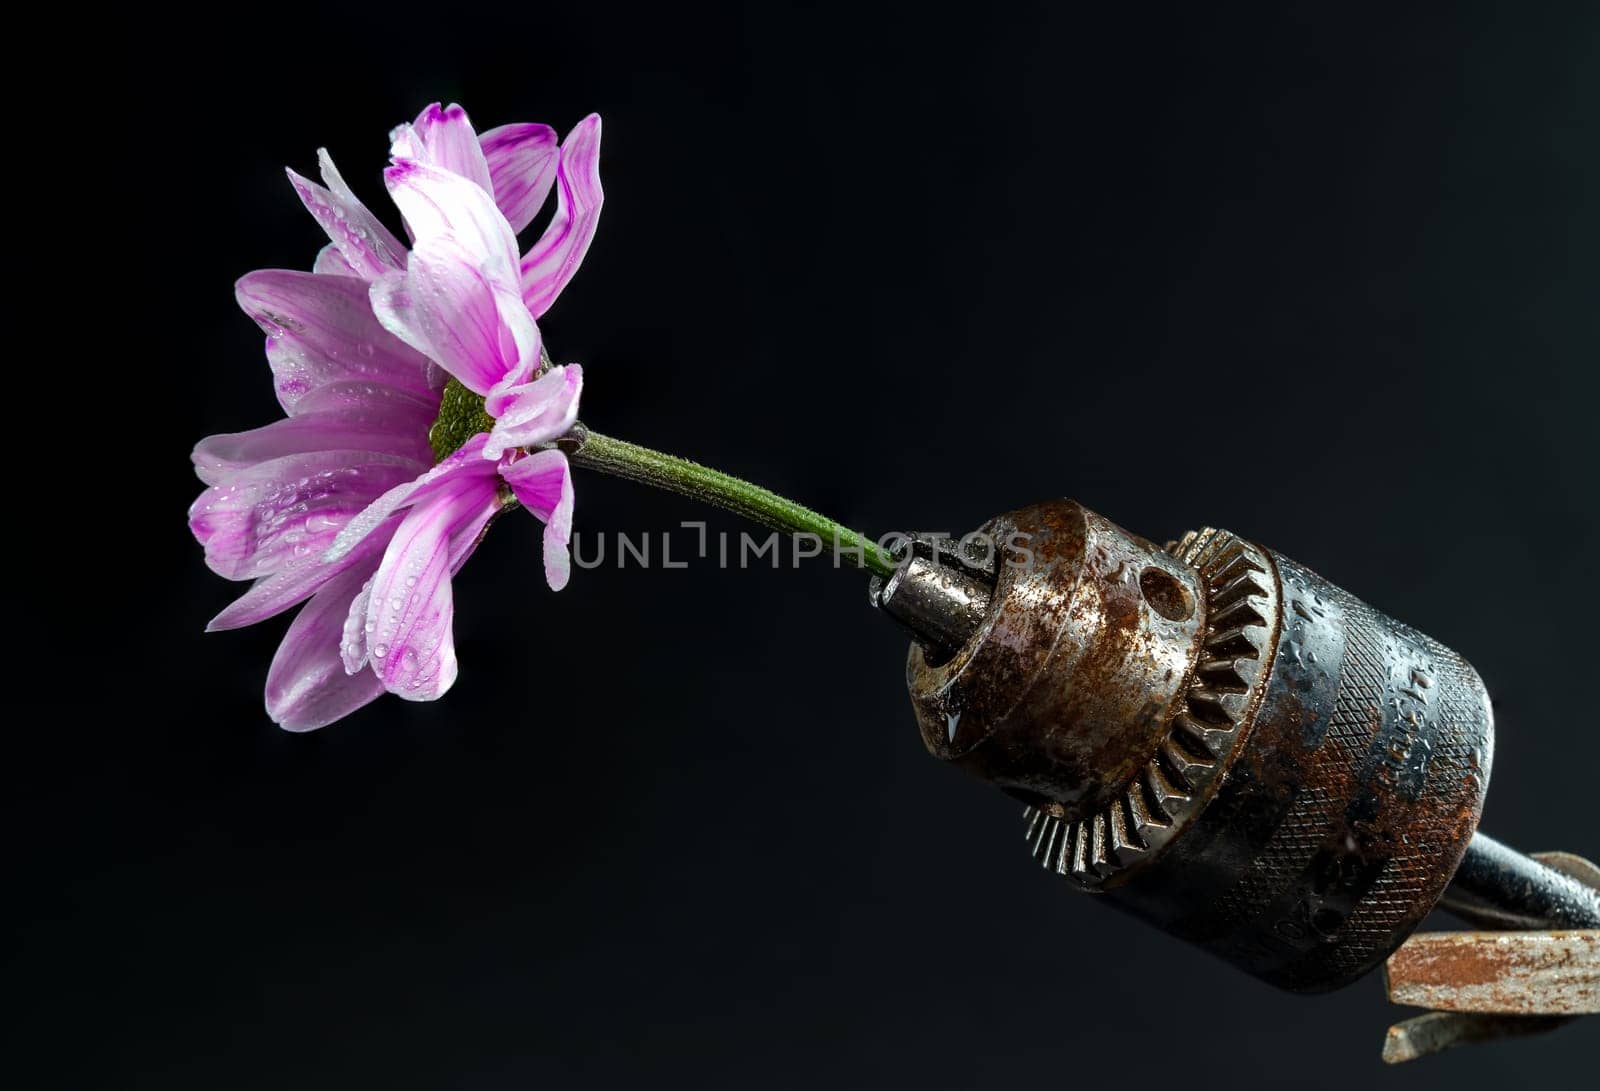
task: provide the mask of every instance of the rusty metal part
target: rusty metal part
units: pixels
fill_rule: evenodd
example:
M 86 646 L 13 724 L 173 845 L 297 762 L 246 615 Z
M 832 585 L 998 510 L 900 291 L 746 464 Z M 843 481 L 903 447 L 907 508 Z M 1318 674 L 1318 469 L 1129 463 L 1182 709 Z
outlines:
M 1381 1055 L 1384 1064 L 1399 1064 L 1437 1053 L 1456 1046 L 1547 1032 L 1569 1023 L 1571 1018 L 1558 1016 L 1520 1016 L 1449 1012 L 1432 1012 L 1395 1024 L 1388 1029 Z
M 1130 868 L 1154 857 L 1183 831 L 1209 800 L 1246 733 L 1244 728 L 1259 701 L 1270 658 L 1263 653 L 1279 631 L 1279 597 L 1267 557 L 1256 547 L 1223 531 L 1189 537 L 1180 548 L 1168 551 L 1199 574 L 1204 618 L 1199 657 L 1164 739 L 1131 784 L 1099 810 L 1076 821 L 1035 808 L 1027 817 L 1035 856 L 1086 890 L 1109 889 L 1125 881 Z M 1152 599 L 1160 589 L 1147 568 L 1140 578 L 1140 590 Z
M 1474 833 L 1490 769 L 1492 719 L 1487 695 L 1472 667 L 1448 649 L 1372 608 L 1281 555 L 1226 532 L 1206 529 L 1162 549 L 1063 499 L 998 517 L 982 529 L 991 540 L 1026 543 L 1027 558 L 1003 556 L 986 613 L 948 658 L 913 644 L 906 669 L 910 696 L 927 749 L 1028 802 L 1027 832 L 1036 857 L 1074 884 L 1283 988 L 1310 992 L 1340 986 L 1375 967 L 1431 909 Z
M 1501 929 L 1537 929 L 1541 928 L 1600 929 L 1600 888 L 1572 874 L 1571 867 L 1583 876 L 1585 867 L 1592 873 L 1595 865 L 1572 854 L 1559 854 L 1569 862 L 1567 869 L 1528 857 L 1482 834 L 1476 835 L 1441 900 L 1440 906 L 1476 926 Z
M 1162 549 L 1069 502 L 1039 506 L 983 528 L 988 539 L 1017 545 L 996 561 L 994 594 L 976 630 L 951 657 L 932 657 L 916 645 L 907 668 L 914 707 L 927 749 L 1062 819 L 1092 819 L 1122 797 L 1170 732 L 1202 645 L 1201 579 Z M 1128 824 L 1098 824 L 1100 867 L 1115 867 L 1146 851 Z M 893 613 L 894 597 L 888 594 L 884 606 Z
M 1413 1017 L 1389 1027 L 1381 1055 L 1386 1064 L 1402 1063 L 1454 1047 L 1509 1036 L 1521 1036 L 1555 1029 L 1572 1021 L 1577 1016 L 1517 1014 L 1444 1010 Z M 1580 855 L 1564 852 L 1535 853 L 1531 858 L 1600 894 L 1600 868 Z M 1405 967 L 1411 964 L 1406 949 L 1428 938 L 1414 935 L 1391 956 L 1386 968 L 1386 980 L 1391 986 L 1398 980 L 1404 989 L 1408 983 Z M 1512 1011 L 1545 1010 L 1546 997 L 1536 980 L 1530 988 L 1524 987 L 1508 1006 Z M 1502 991 L 1510 987 L 1510 981 L 1501 978 L 1495 986 Z M 1469 858 L 1483 835 L 1478 834 L 1468 852 Z M 1600 974 L 1600 963 L 1591 962 L 1591 974 Z M 1482 989 L 1482 982 L 1473 981 L 1466 987 Z M 1498 934 L 1488 934 L 1486 940 L 1499 939 Z
M 1564 851 L 1530 853 L 1530 858 L 1566 876 L 1576 880 L 1596 892 L 1600 892 L 1600 866 L 1577 854 Z
M 1438 932 L 1414 935 L 1390 956 L 1385 967 L 1386 988 L 1389 1001 L 1433 1010 L 1528 1015 L 1575 1015 L 1600 1013 L 1600 930 L 1556 930 L 1521 932 Z
M 1091 816 L 1122 795 L 1167 736 L 1202 648 L 1199 576 L 1149 542 L 1134 537 L 1073 503 L 1040 505 L 984 528 L 989 540 L 1025 543 L 1026 564 L 1015 549 L 999 559 L 989 609 L 974 633 L 949 659 L 930 659 L 921 645 L 914 646 L 908 668 L 913 703 L 926 745 L 937 755 L 1069 820 Z M 1105 852 L 1129 852 L 1134 841 L 1128 828 L 1106 831 Z M 1160 583 L 1160 597 L 1153 601 L 1142 588 Z

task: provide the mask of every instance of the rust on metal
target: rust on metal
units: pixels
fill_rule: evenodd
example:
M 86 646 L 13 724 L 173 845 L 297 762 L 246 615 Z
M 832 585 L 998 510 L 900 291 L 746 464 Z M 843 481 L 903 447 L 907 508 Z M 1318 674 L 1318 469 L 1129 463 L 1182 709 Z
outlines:
M 991 540 L 1025 543 L 1027 559 L 1002 558 L 986 615 L 971 637 L 948 658 L 930 658 L 922 646 L 914 644 L 907 663 L 908 684 L 924 741 L 933 753 L 1059 816 L 1073 819 L 1092 814 L 1120 796 L 1155 753 L 1183 696 L 1200 650 L 1202 591 L 1196 573 L 1148 541 L 1129 534 L 1072 501 L 1043 503 L 994 520 L 982 530 Z M 1107 830 L 1113 841 L 1127 832 Z
M 1437 1011 L 1407 1019 L 1389 1027 L 1381 1055 L 1385 1063 L 1395 1064 L 1410 1061 L 1460 1045 L 1487 1041 L 1499 1038 L 1535 1034 L 1554 1029 L 1573 1021 L 1578 1016 L 1513 1014 L 1467 1011 Z M 1580 855 L 1558 851 L 1532 854 L 1532 860 L 1600 892 L 1600 868 Z M 1517 896 L 1501 902 L 1523 913 L 1545 899 L 1534 897 L 1540 887 L 1550 886 L 1522 868 L 1519 877 L 1512 885 Z M 1410 959 L 1409 947 L 1423 937 L 1413 937 L 1390 961 L 1403 965 Z M 1492 860 L 1503 862 L 1504 848 L 1497 846 L 1489 854 Z M 1477 933 L 1491 940 L 1499 939 L 1500 933 Z M 1563 900 L 1557 899 L 1550 904 L 1560 909 Z M 1544 1002 L 1537 992 L 1531 994 L 1536 1002 Z M 1459 898 L 1453 911 L 1460 913 Z M 1474 843 L 1484 840 L 1479 834 Z
M 1575 1015 L 1600 1013 L 1600 929 L 1526 932 L 1442 932 L 1414 935 L 1389 958 L 1386 968 L 1386 986 L 1391 1002 L 1442 1011 L 1529 1015 Z
M 910 626 L 934 638 L 912 646 L 907 663 L 908 690 L 927 749 L 1026 802 L 1025 831 L 1033 854 L 1048 870 L 1175 935 L 1206 948 L 1266 981 L 1297 992 L 1333 989 L 1375 968 L 1432 909 L 1473 837 L 1489 775 L 1493 719 L 1482 681 L 1460 656 L 1270 549 L 1224 530 L 1205 527 L 1161 548 L 1068 500 L 1054 500 L 1000 516 L 982 529 L 991 541 L 1026 541 L 1031 564 L 1001 563 L 987 602 L 942 592 L 935 580 L 905 581 L 928 591 L 929 602 L 897 604 L 892 584 L 874 602 L 902 620 L 935 611 L 957 623 Z
M 1456 1012 L 1431 1012 L 1389 1027 L 1382 1051 L 1382 1061 L 1388 1064 L 1399 1064 L 1437 1053 L 1455 1046 L 1540 1033 L 1555 1029 L 1571 1021 L 1567 1016 L 1525 1016 Z

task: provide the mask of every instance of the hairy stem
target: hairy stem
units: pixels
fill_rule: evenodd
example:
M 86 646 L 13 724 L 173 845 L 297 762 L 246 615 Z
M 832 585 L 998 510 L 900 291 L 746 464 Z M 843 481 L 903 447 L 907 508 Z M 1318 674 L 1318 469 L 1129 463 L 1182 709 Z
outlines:
M 892 575 L 896 564 L 877 542 L 814 511 L 742 479 L 678 457 L 585 430 L 580 426 L 563 446 L 573 464 L 671 491 L 728 510 L 765 526 L 794 535 L 813 535 L 836 554 L 873 573 L 885 577 Z

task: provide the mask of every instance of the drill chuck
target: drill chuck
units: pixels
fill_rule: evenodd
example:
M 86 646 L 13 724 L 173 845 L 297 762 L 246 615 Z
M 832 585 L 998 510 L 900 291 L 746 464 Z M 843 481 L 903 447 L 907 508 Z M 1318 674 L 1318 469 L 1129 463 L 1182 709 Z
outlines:
M 1284 989 L 1314 991 L 1338 987 L 1375 967 L 1407 936 L 1438 901 L 1474 835 L 1490 771 L 1494 718 L 1477 672 L 1457 654 L 1271 550 L 1225 531 L 1205 528 L 1160 548 L 1072 502 L 1058 499 L 1000 516 L 983 528 L 988 541 L 1014 543 L 983 560 L 922 550 L 890 582 L 875 581 L 874 602 L 919 635 L 908 656 L 907 683 L 927 749 L 1022 799 L 1032 854 L 1065 880 Z

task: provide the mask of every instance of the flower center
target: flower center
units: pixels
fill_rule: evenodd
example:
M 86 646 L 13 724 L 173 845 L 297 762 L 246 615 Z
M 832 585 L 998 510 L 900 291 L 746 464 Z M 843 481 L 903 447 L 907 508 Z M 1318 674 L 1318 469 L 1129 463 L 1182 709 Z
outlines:
M 483 397 L 471 391 L 454 378 L 450 378 L 443 391 L 438 416 L 429 431 L 429 441 L 437 464 L 460 448 L 475 435 L 489 432 L 496 422 L 485 410 Z

